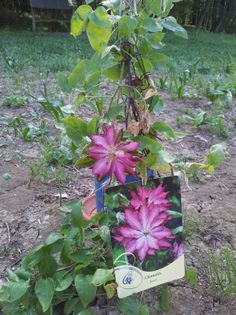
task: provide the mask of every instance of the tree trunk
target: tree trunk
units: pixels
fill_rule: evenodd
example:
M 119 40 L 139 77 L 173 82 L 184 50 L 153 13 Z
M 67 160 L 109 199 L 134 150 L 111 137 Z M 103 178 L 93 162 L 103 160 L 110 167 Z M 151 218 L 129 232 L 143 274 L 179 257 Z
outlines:
M 211 8 L 214 0 L 208 0 L 207 3 L 207 4 L 202 13 L 197 26 L 199 28 L 203 28 L 203 27 L 206 23 L 207 20 L 208 22 L 208 15 Z

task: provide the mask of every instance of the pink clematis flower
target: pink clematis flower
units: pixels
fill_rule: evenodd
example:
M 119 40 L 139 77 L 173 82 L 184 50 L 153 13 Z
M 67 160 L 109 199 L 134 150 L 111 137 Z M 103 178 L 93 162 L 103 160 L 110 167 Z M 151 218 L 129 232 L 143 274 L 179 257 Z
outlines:
M 147 255 L 155 255 L 156 250 L 170 248 L 171 244 L 168 240 L 176 237 L 172 233 L 170 229 L 164 226 L 165 220 L 153 209 L 154 205 L 153 204 L 148 206 L 146 205 L 142 205 L 139 210 L 126 209 L 124 213 L 127 224 L 114 229 L 114 233 L 113 238 L 125 247 L 126 251 L 132 253 L 136 252 L 140 260 L 143 261 Z
M 93 146 L 88 149 L 89 154 L 88 157 L 96 161 L 92 168 L 93 174 L 97 176 L 99 180 L 103 179 L 107 174 L 112 178 L 114 175 L 121 184 L 125 184 L 125 172 L 135 177 L 134 170 L 137 166 L 135 162 L 142 160 L 138 157 L 133 155 L 133 154 L 139 146 L 140 144 L 136 142 L 126 142 L 126 143 L 118 141 L 119 135 L 116 131 L 114 125 L 109 126 L 103 125 L 103 135 L 95 135 L 91 137 L 92 143 L 93 141 Z

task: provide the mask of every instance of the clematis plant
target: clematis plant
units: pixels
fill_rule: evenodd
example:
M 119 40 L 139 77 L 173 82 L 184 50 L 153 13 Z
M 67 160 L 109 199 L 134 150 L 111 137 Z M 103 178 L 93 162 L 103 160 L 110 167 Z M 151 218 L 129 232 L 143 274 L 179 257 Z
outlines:
M 74 13 L 71 24 L 71 33 L 75 38 L 85 33 L 94 53 L 91 57 L 80 60 L 69 75 L 59 74 L 59 83 L 63 91 L 70 94 L 70 100 L 75 100 L 74 105 L 52 107 L 51 115 L 57 120 L 55 124 L 62 132 L 62 138 L 66 144 L 70 143 L 71 151 L 77 158 L 76 167 L 92 167 L 93 174 L 101 181 L 107 176 L 124 184 L 126 174 L 133 176 L 137 173 L 146 184 L 148 168 L 161 174 L 171 173 L 175 158 L 165 150 L 164 141 L 174 141 L 178 134 L 165 122 L 159 118 L 163 103 L 151 74 L 170 61 L 163 53 L 165 31 L 169 30 L 186 39 L 188 34 L 176 21 L 174 17 L 168 16 L 176 0 L 124 0 L 116 1 L 104 0 L 95 8 L 88 4 L 94 1 L 90 0 L 79 6 Z M 110 247 L 107 223 L 107 216 L 103 213 L 99 213 L 88 222 L 84 222 L 81 203 L 74 201 L 63 210 L 71 213 L 71 218 L 65 222 L 60 233 L 53 233 L 46 241 L 44 245 L 37 248 L 24 259 L 21 267 L 16 274 L 9 270 L 8 275 L 9 281 L 0 289 L 0 302 L 3 306 L 4 314 L 47 314 L 56 314 L 63 305 L 63 314 L 93 314 L 95 309 L 89 307 L 96 297 L 98 285 L 106 292 L 108 298 L 113 297 L 116 291 L 109 253 Z M 159 250 L 176 257 L 181 254 L 182 248 L 173 231 L 168 225 L 171 218 L 168 211 L 168 202 L 163 185 L 155 189 L 139 188 L 138 192 L 132 193 L 130 202 L 124 212 L 125 221 L 115 228 L 113 238 L 144 263 L 147 256 L 153 257 Z M 213 175 L 214 169 L 224 159 L 224 146 L 214 145 L 203 163 L 191 163 L 188 167 L 202 169 Z M 78 118 L 78 107 L 82 105 L 89 108 L 90 119 Z M 138 301 L 133 308 L 140 314 L 147 311 Z M 99 228 L 93 229 L 95 223 L 99 223 Z M 119 128 L 114 126 L 123 126 L 123 133 Z M 105 83 L 105 88 L 99 89 Z
M 174 32 L 178 36 L 187 38 L 187 32 L 176 22 L 175 18 L 168 15 L 176 0 L 114 1 L 104 0 L 95 9 L 88 4 L 80 5 L 74 13 L 71 23 L 71 33 L 76 38 L 85 33 L 94 53 L 91 57 L 80 60 L 68 77 L 63 74 L 59 74 L 59 82 L 63 90 L 71 94 L 71 99 L 76 98 L 75 105 L 70 107 L 69 114 L 62 119 L 67 135 L 72 141 L 73 152 L 79 153 L 79 158 L 76 163 L 77 167 L 92 167 L 93 174 L 100 180 L 107 176 L 111 179 L 116 179 L 123 185 L 126 173 L 133 176 L 135 172 L 146 182 L 148 169 L 164 174 L 170 174 L 175 166 L 175 157 L 165 150 L 165 142 L 170 140 L 174 141 L 178 134 L 165 122 L 158 117 L 164 105 L 156 87 L 152 74 L 165 64 L 170 62 L 169 58 L 163 54 L 164 40 L 166 30 Z M 189 164 L 179 170 L 184 173 L 193 167 L 213 174 L 216 163 L 212 159 L 207 159 L 202 163 Z M 89 108 L 93 116 L 89 121 L 77 117 L 77 108 L 82 105 Z M 118 131 L 119 127 L 123 127 L 124 132 Z M 105 88 L 99 89 L 105 81 Z
M 59 80 L 63 89 L 77 95 L 76 106 L 83 104 L 95 113 L 89 122 L 76 117 L 67 117 L 63 119 L 67 134 L 72 140 L 75 147 L 79 149 L 81 155 L 76 164 L 79 167 L 92 166 L 92 173 L 100 180 L 107 176 L 111 179 L 117 179 L 119 183 L 124 184 L 126 175 L 137 176 L 137 174 L 146 181 L 147 169 L 155 170 L 167 173 L 171 170 L 174 157 L 165 151 L 162 137 L 167 139 L 174 138 L 176 134 L 169 125 L 159 120 L 153 122 L 152 115 L 159 116 L 162 101 L 152 77 L 151 72 L 170 60 L 160 51 L 163 46 L 164 30 L 170 30 L 182 37 L 187 38 L 187 33 L 176 21 L 173 17 L 167 17 L 175 1 L 158 0 L 154 6 L 153 1 L 138 2 L 129 0 L 118 3 L 110 1 L 103 1 L 95 10 L 88 4 L 79 6 L 72 17 L 71 32 L 74 37 L 79 37 L 84 31 L 95 54 L 89 59 L 80 60 L 68 77 L 60 75 Z M 100 83 L 107 79 L 111 80 L 111 88 L 105 89 L 101 95 L 98 87 Z M 124 133 L 114 126 L 123 126 Z

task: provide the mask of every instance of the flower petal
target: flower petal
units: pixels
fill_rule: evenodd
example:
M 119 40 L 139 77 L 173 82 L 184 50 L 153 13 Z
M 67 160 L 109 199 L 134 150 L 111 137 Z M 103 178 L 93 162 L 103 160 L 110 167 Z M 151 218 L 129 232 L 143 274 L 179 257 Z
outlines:
M 108 152 L 108 150 L 107 149 L 100 145 L 95 145 L 91 147 L 86 150 L 90 153 L 101 154 L 107 154 Z
M 159 243 L 160 247 L 164 248 L 168 248 L 172 246 L 171 245 L 168 241 L 162 240 L 160 240 Z
M 136 245 L 138 255 L 141 261 L 143 261 L 147 254 L 148 250 L 148 245 L 147 240 L 145 236 L 141 237 L 140 237 L 137 242 L 137 247 Z
M 115 145 L 116 138 L 116 134 L 114 126 L 115 125 L 111 125 L 106 131 L 105 137 L 108 144 L 113 146 L 114 145 Z
M 91 137 L 92 141 L 97 145 L 103 146 L 104 148 L 109 149 L 109 145 L 104 137 L 99 135 L 95 135 Z
M 153 255 L 153 257 L 156 253 L 156 250 L 150 249 L 149 249 L 147 253 L 149 255 Z
M 142 205 L 140 209 L 139 216 L 142 226 L 142 229 L 145 230 L 146 230 L 147 226 L 148 226 L 148 222 L 149 218 L 148 217 L 149 213 L 148 209 L 146 205 Z
M 136 249 L 136 240 L 130 239 L 132 240 L 127 241 L 125 245 L 125 248 L 127 252 L 133 253 Z
M 111 166 L 111 162 L 110 162 L 106 159 L 100 159 L 102 160 L 97 160 L 93 166 L 92 169 L 93 174 L 96 175 L 101 179 L 108 173 Z
M 140 143 L 136 142 L 129 142 L 131 143 L 124 144 L 120 144 L 119 146 L 122 150 L 131 151 L 135 151 L 140 145 Z
M 148 247 L 153 249 L 157 249 L 159 248 L 158 241 L 158 240 L 151 235 L 147 235 L 147 239 Z
M 142 227 L 140 222 L 139 219 L 138 212 L 135 212 L 137 211 L 127 209 L 126 211 L 125 209 L 125 218 L 130 227 L 135 229 L 137 230 L 141 230 Z
M 119 232 L 123 237 L 128 238 L 136 239 L 140 237 L 142 234 L 141 232 L 132 228 L 127 225 L 128 226 L 122 226 L 118 228 Z
M 112 163 L 114 166 L 114 174 L 119 182 L 123 185 L 125 184 L 125 179 L 126 181 L 125 174 L 125 170 L 123 165 L 117 161 L 113 161 Z

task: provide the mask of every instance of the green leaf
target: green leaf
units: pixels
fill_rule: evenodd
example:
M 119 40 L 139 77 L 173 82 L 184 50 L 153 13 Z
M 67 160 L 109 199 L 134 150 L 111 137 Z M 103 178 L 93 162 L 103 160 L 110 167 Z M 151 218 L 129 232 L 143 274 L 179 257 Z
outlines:
M 139 42 L 139 46 L 138 46 L 141 53 L 143 57 L 149 53 L 151 51 L 152 47 L 151 43 L 148 40 L 148 35 L 150 34 L 145 35 L 147 36 L 140 36 Z M 137 64 L 138 66 L 138 61 Z
M 153 66 L 151 62 L 147 59 L 143 58 L 143 65 L 145 69 L 146 72 L 152 72 L 153 68 Z M 140 73 L 142 73 L 142 69 L 141 69 L 139 64 L 137 63 L 136 65 Z
M 72 17 L 71 24 L 71 34 L 75 37 L 81 35 L 84 30 L 86 25 L 87 19 L 88 14 L 92 11 L 92 8 L 88 5 L 80 5 L 75 12 Z
M 120 8 L 120 0 L 104 0 L 103 3 L 103 5 L 109 8 L 118 9 Z
M 210 149 L 205 159 L 205 163 L 209 165 L 215 166 L 219 166 L 223 161 L 225 159 L 226 149 L 226 144 L 224 143 L 218 143 L 220 144 L 213 145 Z
M 154 32 L 153 33 L 157 32 L 161 32 L 163 28 L 163 27 L 155 18 L 147 17 L 143 19 L 142 23 L 142 27 L 146 30 L 150 32 Z
M 14 272 L 9 268 L 8 267 L 6 271 L 8 280 L 15 282 L 19 280 L 19 279 L 16 273 Z
M 71 245 L 71 241 L 67 239 L 65 239 L 63 247 L 61 251 L 60 258 L 60 259 L 64 265 L 67 265 L 71 263 L 71 251 L 72 253 Z
M 152 124 L 152 127 L 156 132 L 161 133 L 165 133 L 171 138 L 175 138 L 175 134 L 173 130 L 170 125 L 169 125 L 162 121 L 157 121 Z
M 164 13 L 163 11 L 163 16 L 167 16 L 172 8 L 173 6 L 173 0 L 165 0 L 163 3 L 163 9 Z
M 111 46 L 106 47 L 103 52 L 101 56 L 103 58 L 112 52 L 113 53 L 117 55 L 121 54 L 120 53 L 120 48 L 118 46 L 114 45 L 109 45 Z
M 122 246 L 118 246 L 120 247 L 115 246 L 113 249 L 113 260 L 114 264 L 116 267 L 121 266 L 127 263 L 126 252 L 125 248 Z
M 42 245 L 40 245 L 37 247 L 31 252 L 26 256 L 23 259 L 21 264 L 22 268 L 27 269 L 27 270 L 30 269 L 36 265 L 43 259 L 44 255 L 44 246 Z
M 66 128 L 67 135 L 74 141 L 77 142 L 81 140 L 82 140 L 83 137 L 87 135 L 87 123 L 81 119 L 77 117 L 67 117 L 63 119 L 63 122 Z
M 50 245 L 64 238 L 64 236 L 57 232 L 53 232 L 55 233 L 51 233 L 47 238 L 45 241 L 46 246 L 47 245 Z
M 82 85 L 84 81 L 86 76 L 86 64 L 87 60 L 81 60 L 74 68 L 68 78 L 68 83 L 71 89 L 72 88 L 76 87 L 78 84 Z
M 137 25 L 137 22 L 135 18 L 127 15 L 125 15 L 121 17 L 118 22 L 118 34 L 119 38 L 126 37 L 130 36 L 134 31 Z
M 74 314 L 78 314 L 81 309 L 83 308 L 79 300 L 79 298 L 74 298 L 70 299 L 65 302 L 64 309 L 64 314 L 69 315 Z
M 32 275 L 32 273 L 27 271 L 20 267 L 20 268 L 17 269 L 15 273 L 16 273 L 17 277 L 21 280 L 25 280 L 25 281 L 30 279 Z
M 170 61 L 169 56 L 168 58 L 165 54 L 156 52 L 157 51 L 153 51 L 149 53 L 149 59 L 151 62 L 154 68 L 158 68 L 160 66 L 168 64 Z
M 49 308 L 51 304 L 53 297 L 55 289 L 54 287 L 54 283 L 53 279 L 49 278 L 47 279 L 40 279 L 36 281 L 35 288 L 35 293 L 42 307 L 44 313 L 45 312 L 49 309 Z
M 122 114 L 123 113 L 122 111 L 122 107 L 119 103 L 119 105 L 115 104 L 111 104 L 111 105 L 108 110 L 105 114 L 105 118 L 106 117 L 109 119 L 114 118 L 114 117 Z
M 66 290 L 68 288 L 69 288 L 73 281 L 73 278 L 71 274 L 66 271 L 60 271 L 55 273 L 54 278 L 56 286 L 55 291 L 60 292 Z
M 90 220 L 85 222 L 85 228 L 89 228 L 90 227 L 96 223 L 102 222 L 106 216 L 104 213 L 105 212 L 100 211 L 102 212 L 99 212 L 94 215 L 90 218 Z
M 161 143 L 154 139 L 148 136 L 139 136 L 141 137 L 136 137 L 135 140 L 139 142 L 141 145 L 139 149 L 147 149 L 154 153 L 156 153 L 160 151 L 163 147 L 163 145 Z
M 64 73 L 60 72 L 57 77 L 58 81 L 58 83 L 63 92 L 71 92 L 71 88 L 69 84 L 68 79 L 66 75 Z
M 83 157 L 85 158 L 81 158 L 76 161 L 75 166 L 78 168 L 90 167 L 91 166 L 94 164 L 94 160 L 90 159 L 91 158 L 87 158 Z
M 186 30 L 181 26 L 179 25 L 174 17 L 170 16 L 168 17 L 166 17 L 162 22 L 163 27 L 173 32 L 178 36 L 183 37 L 181 38 L 187 39 L 188 37 Z
M 214 175 L 215 171 L 215 167 L 212 165 L 202 165 L 202 167 L 201 168 L 212 176 Z
M 156 115 L 157 116 L 162 112 L 164 105 L 164 103 L 161 97 L 156 95 L 157 96 L 154 96 L 151 103 L 149 108 L 150 112 Z
M 103 225 L 103 227 L 102 225 L 99 229 L 99 234 L 103 241 L 107 243 L 110 243 L 110 230 L 108 226 Z
M 87 35 L 90 43 L 93 49 L 99 52 L 102 52 L 105 48 L 106 45 L 109 41 L 111 34 L 112 28 L 112 24 L 109 18 L 109 16 L 105 9 L 105 8 L 100 6 L 94 11 L 90 13 L 89 13 L 88 17 L 89 21 L 87 28 Z
M 185 279 L 188 281 L 193 285 L 197 285 L 198 279 L 197 273 L 196 270 L 195 270 L 192 268 L 186 268 L 185 273 Z
M 164 150 L 161 150 L 155 154 L 149 155 L 147 161 L 148 161 L 148 165 L 152 166 L 154 164 L 160 165 L 172 163 L 175 159 L 175 157 L 171 155 L 171 154 Z
M 117 64 L 105 69 L 103 72 L 103 75 L 109 79 L 111 80 L 118 81 L 120 78 L 121 69 L 120 68 L 120 64 Z
M 90 251 L 87 249 L 82 248 L 80 249 L 79 249 L 75 252 L 72 254 L 71 255 L 71 259 L 75 262 L 84 266 L 87 266 L 90 262 L 91 264 L 91 257 L 92 259 Z
M 83 227 L 83 219 L 82 206 L 81 202 L 78 202 L 77 205 L 77 207 L 73 207 L 71 215 L 71 221 L 74 226 L 79 228 Z
M 164 1 L 160 0 L 146 0 L 145 3 L 145 8 L 149 14 L 161 15 L 162 11 L 162 2 Z
M 137 300 L 132 299 L 134 298 L 128 297 L 123 299 L 118 302 L 118 309 L 125 315 L 140 315 L 140 302 Z
M 97 134 L 98 124 L 99 120 L 99 116 L 98 115 L 94 115 L 92 119 L 90 121 L 87 126 L 87 131 L 88 135 L 93 135 Z
M 100 6 L 101 7 L 97 7 L 97 9 L 89 14 L 89 20 L 98 27 L 102 29 L 110 28 L 111 26 L 111 22 L 109 18 L 109 16 L 106 11 L 105 8 Z
M 96 107 L 100 115 L 102 114 L 102 112 L 104 105 L 103 100 L 99 99 L 97 100 L 96 101 Z
M 182 218 L 182 213 L 177 211 L 167 210 L 166 213 L 174 218 Z
M 168 198 L 170 202 L 176 206 L 176 207 L 180 207 L 181 203 L 179 199 L 175 196 L 174 195 Z M 179 186 L 179 183 L 178 184 Z
M 165 33 L 159 32 L 155 32 L 157 33 L 149 34 L 148 35 L 147 34 L 146 39 L 153 49 L 158 49 L 162 48 L 163 44 L 162 46 L 161 41 L 164 37 L 165 35 Z
M 74 200 L 70 202 L 60 208 L 60 210 L 67 213 L 71 213 L 73 210 L 74 209 L 79 209 L 77 208 L 81 207 L 81 201 L 79 200 Z
M 78 105 L 78 107 L 84 102 L 85 98 L 85 93 L 81 92 L 83 93 L 79 93 L 77 97 L 76 102 L 75 103 L 77 107 Z
M 38 267 L 39 270 L 41 275 L 44 277 L 49 277 L 53 275 L 56 271 L 58 266 L 56 261 L 54 257 L 51 255 L 45 254 L 47 255 L 44 255 L 43 259 L 39 262 Z
M 85 276 L 81 274 L 78 274 L 75 278 L 75 286 L 82 303 L 84 307 L 87 307 L 88 304 L 93 301 L 96 295 L 97 289 L 91 282 L 92 278 L 92 276 L 90 275 Z
M 104 288 L 106 292 L 107 298 L 109 299 L 113 298 L 116 293 L 116 286 L 118 286 L 114 283 L 108 283 L 110 284 L 106 284 L 104 287 Z
M 105 284 L 109 281 L 113 280 L 114 278 L 113 273 L 113 269 L 97 269 L 94 275 L 93 276 L 91 283 L 95 285 L 101 285 Z
M 140 314 L 141 315 L 149 315 L 150 314 L 149 309 L 147 305 L 141 305 Z
M 182 233 L 183 231 L 183 226 L 179 226 L 174 229 L 172 231 L 173 234 Z
M 98 84 L 101 77 L 101 71 L 99 70 L 100 71 L 96 71 L 92 73 L 93 74 L 87 76 L 86 80 L 85 80 L 83 85 L 85 90 L 88 90 L 92 88 Z
M 27 281 L 20 280 L 16 282 L 10 282 L 4 283 L 0 289 L 0 301 L 6 301 L 6 299 L 9 303 L 13 303 L 15 301 L 19 300 L 26 292 L 29 287 L 29 282 Z

